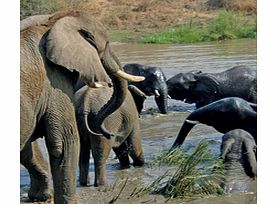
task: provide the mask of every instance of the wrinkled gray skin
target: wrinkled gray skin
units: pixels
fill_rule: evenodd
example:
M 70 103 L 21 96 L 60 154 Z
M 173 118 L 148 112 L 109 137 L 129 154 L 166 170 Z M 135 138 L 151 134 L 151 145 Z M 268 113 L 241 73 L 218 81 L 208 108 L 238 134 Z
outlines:
M 103 104 L 107 103 L 112 94 L 112 88 L 107 87 L 91 88 L 84 86 L 75 93 L 75 104 L 77 121 L 80 137 L 81 145 L 79 165 L 80 171 L 79 181 L 82 186 L 88 185 L 89 181 L 89 168 L 90 150 L 94 159 L 95 171 L 95 180 L 94 185 L 98 186 L 107 184 L 106 177 L 106 161 L 108 158 L 111 149 L 113 149 L 122 166 L 129 166 L 130 163 L 128 154 L 133 160 L 133 164 L 136 166 L 142 166 L 144 163 L 143 151 L 141 145 L 141 135 L 138 112 L 131 94 L 127 93 L 126 99 L 120 107 L 104 121 L 105 126 L 117 134 L 116 136 L 109 140 L 101 135 L 92 133 L 97 131 L 94 124 L 95 116 Z M 84 112 L 89 113 L 87 116 Z
M 73 102 L 74 96 L 74 85 L 79 77 L 86 83 L 91 84 L 96 81 L 110 81 L 107 73 L 111 76 L 114 87 L 114 92 L 112 98 L 102 108 L 96 118 L 96 122 L 100 126 L 105 118 L 120 106 L 124 100 L 127 92 L 127 81 L 114 76 L 118 70 L 122 69 L 116 57 L 110 49 L 106 33 L 102 25 L 89 15 L 78 12 L 73 12 L 69 13 L 58 13 L 54 15 L 47 21 L 43 18 L 43 24 L 31 23 L 22 30 L 20 34 L 20 152 L 20 161 L 27 169 L 30 175 L 31 181 L 31 187 L 28 193 L 30 200 L 44 201 L 50 197 L 49 190 L 49 178 L 42 167 L 46 165 L 33 155 L 41 155 L 39 149 L 32 148 L 32 142 L 38 138 L 45 136 L 46 145 L 49 153 L 50 159 L 51 172 L 53 177 L 54 193 L 54 203 L 76 203 L 76 175 L 79 153 L 79 138 L 77 127 Z M 102 127 L 96 128 L 107 136 L 112 135 Z
M 257 149 L 255 141 L 251 135 L 247 132 L 241 129 L 236 129 L 228 132 L 222 137 L 221 152 L 221 157 L 224 163 L 224 168 L 226 171 L 225 180 L 222 184 L 226 192 L 232 192 L 237 191 L 244 192 L 253 191 L 254 186 L 253 181 L 257 175 L 257 164 L 256 151 Z
M 53 16 L 55 14 L 48 14 L 44 15 L 39 15 L 31 16 L 27 18 L 22 20 L 20 23 L 20 31 L 21 31 L 31 26 L 38 26 L 44 24 L 46 24 L 48 22 L 49 18 Z
M 127 73 L 140 76 L 144 76 L 146 80 L 139 82 L 129 82 L 129 85 L 133 85 L 143 92 L 146 96 L 150 96 L 154 95 L 156 103 L 161 113 L 165 114 L 167 113 L 168 99 L 168 91 L 166 81 L 166 77 L 161 68 L 157 67 L 150 67 L 139 64 L 126 64 L 123 68 Z M 140 113 L 143 108 L 144 98 L 134 96 L 135 101 L 137 105 L 139 113 Z
M 211 126 L 221 133 L 226 133 L 231 130 L 236 129 L 242 129 L 250 133 L 254 138 L 257 142 L 257 121 L 256 104 L 250 103 L 240 98 L 236 97 L 229 97 L 214 102 L 202 107 L 195 110 L 188 116 L 184 122 L 172 147 L 173 148 L 181 146 L 187 136 L 191 130 L 195 125 L 200 123 L 205 124 Z
M 195 103 L 197 108 L 201 107 L 217 100 L 227 97 L 239 97 L 244 99 L 250 102 L 257 103 L 257 71 L 243 65 L 240 65 L 219 73 L 203 73 L 200 71 L 193 71 L 186 73 L 180 73 L 174 76 L 167 81 L 168 91 L 169 96 L 173 99 L 185 101 L 187 103 Z

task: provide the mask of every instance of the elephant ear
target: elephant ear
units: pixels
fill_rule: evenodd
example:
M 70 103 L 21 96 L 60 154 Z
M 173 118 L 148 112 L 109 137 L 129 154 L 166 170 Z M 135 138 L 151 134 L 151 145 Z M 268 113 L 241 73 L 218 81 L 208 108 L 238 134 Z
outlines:
M 75 71 L 79 72 L 81 80 L 87 83 L 97 81 L 109 81 L 109 77 L 105 71 L 100 59 L 97 49 L 93 34 L 85 30 L 81 23 L 77 17 L 70 16 L 66 16 L 58 20 L 53 26 L 46 37 L 46 57 L 51 61 L 56 64 L 66 68 L 71 71 Z
M 181 83 L 182 81 L 183 87 L 187 90 L 189 90 L 196 82 L 197 81 L 196 76 L 198 72 L 196 73 L 193 71 L 189 71 L 191 72 L 188 72 L 184 74 L 180 74 L 181 77 L 182 75 Z
M 216 78 L 213 75 L 204 73 L 205 74 L 195 74 L 195 86 L 197 82 L 198 83 L 205 85 L 207 89 L 207 91 L 210 91 L 210 93 L 215 94 L 220 92 L 220 85 Z
M 222 139 L 223 143 L 222 141 L 221 149 L 221 153 L 220 157 L 224 160 L 226 159 L 226 155 L 230 152 L 231 149 L 233 144 L 235 143 L 235 139 L 234 138 L 230 138 L 228 135 L 224 135 Z
M 257 174 L 257 168 L 256 151 L 256 145 L 253 138 L 250 139 L 248 138 L 244 140 L 243 145 L 246 151 L 245 153 L 246 155 L 246 161 L 250 168 L 251 172 L 249 172 L 252 177 L 255 177 Z M 251 137 L 250 135 L 249 137 Z

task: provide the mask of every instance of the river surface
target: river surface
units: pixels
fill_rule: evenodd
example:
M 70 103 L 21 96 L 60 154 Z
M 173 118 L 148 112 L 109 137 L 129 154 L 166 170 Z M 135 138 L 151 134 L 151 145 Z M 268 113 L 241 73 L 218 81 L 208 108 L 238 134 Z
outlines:
M 150 66 L 156 66 L 161 67 L 168 79 L 177 73 L 193 70 L 199 70 L 206 72 L 213 73 L 223 71 L 237 65 L 247 65 L 254 69 L 257 69 L 257 45 L 256 40 L 232 40 L 228 41 L 190 44 L 182 45 L 163 45 L 141 44 L 112 44 L 114 50 L 123 65 L 127 63 L 138 63 Z M 88 187 L 77 187 L 78 199 L 80 203 L 107 203 L 118 194 L 123 182 L 128 179 L 126 186 L 120 195 L 116 203 L 165 203 L 166 199 L 161 196 L 156 196 L 150 195 L 139 198 L 130 198 L 130 195 L 135 188 L 147 185 L 160 175 L 164 173 L 166 169 L 147 165 L 142 168 L 138 168 L 120 169 L 117 161 L 113 152 L 111 152 L 107 165 L 107 174 L 108 182 L 115 185 L 115 188 L 109 189 L 96 188 L 92 186 Z M 169 113 L 165 115 L 160 114 L 152 96 L 146 99 L 140 120 L 142 135 L 142 144 L 145 156 L 146 163 L 163 152 L 171 147 L 179 130 L 188 114 L 195 109 L 194 104 L 188 104 L 174 100 L 169 100 Z M 208 126 L 199 124 L 193 128 L 189 135 L 182 146 L 185 149 L 195 148 L 201 139 L 205 139 L 209 141 L 209 147 L 215 152 L 216 156 L 219 154 L 222 135 L 212 128 Z M 257 203 L 257 194 L 255 189 L 254 191 L 245 193 L 239 192 L 227 195 L 223 197 L 217 197 L 195 200 L 185 203 L 194 204 L 228 204 L 253 204 Z M 21 200 L 25 202 L 29 185 L 29 179 L 28 174 L 25 168 L 21 166 L 20 180 Z M 91 160 L 90 169 L 91 182 L 93 185 L 94 179 L 94 169 L 93 160 Z M 172 200 L 166 203 L 179 203 L 181 202 Z M 40 140 L 40 144 L 44 149 L 44 141 Z M 46 151 L 44 150 L 46 156 Z

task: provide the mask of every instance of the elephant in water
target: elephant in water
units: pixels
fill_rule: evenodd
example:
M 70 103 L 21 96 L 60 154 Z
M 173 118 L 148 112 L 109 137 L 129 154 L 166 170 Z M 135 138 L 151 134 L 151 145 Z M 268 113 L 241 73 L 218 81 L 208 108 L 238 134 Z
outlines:
M 28 170 L 31 180 L 31 185 L 28 195 L 31 200 L 45 201 L 50 197 L 49 182 L 48 176 L 42 169 L 44 162 L 35 158 L 34 154 L 40 155 L 39 150 L 33 149 L 32 142 L 44 135 L 50 159 L 51 172 L 53 177 L 54 193 L 54 203 L 76 203 L 76 176 L 79 153 L 79 139 L 73 102 L 74 98 L 74 86 L 78 78 L 93 87 L 96 81 L 105 81 L 110 82 L 110 75 L 114 88 L 114 92 L 108 102 L 104 104 L 96 117 L 97 130 L 107 137 L 111 137 L 112 133 L 105 128 L 102 123 L 104 119 L 119 107 L 123 102 L 127 93 L 127 79 L 139 81 L 144 79 L 140 77 L 134 77 L 122 71 L 119 61 L 111 49 L 106 32 L 103 26 L 88 13 L 74 11 L 57 13 L 46 19 L 35 21 L 31 20 L 25 24 L 20 34 L 20 161 Z M 22 24 L 29 20 L 25 19 Z
M 157 67 L 152 67 L 146 66 L 139 64 L 126 64 L 123 68 L 127 73 L 145 77 L 145 80 L 140 82 L 129 82 L 129 85 L 133 85 L 143 92 L 146 96 L 150 96 L 154 95 L 156 103 L 159 109 L 162 114 L 166 114 L 167 113 L 168 101 L 168 91 L 166 81 L 166 77 L 161 68 Z M 133 96 L 138 108 L 139 114 L 143 108 L 143 105 L 145 98 L 135 94 Z
M 224 182 L 222 184 L 226 192 L 241 191 L 239 192 L 253 191 L 254 184 L 253 181 L 257 175 L 257 162 L 256 153 L 257 149 L 256 144 L 252 136 L 247 132 L 241 129 L 236 129 L 228 132 L 222 137 L 221 152 L 221 157 L 224 162 L 224 167 L 226 174 Z
M 257 108 L 255 104 L 246 101 L 240 98 L 236 97 L 229 97 L 214 102 L 195 110 L 188 116 L 184 122 L 172 147 L 173 148 L 181 146 L 190 131 L 196 124 L 200 123 L 205 124 L 211 126 L 221 133 L 226 133 L 231 130 L 236 129 L 242 129 L 250 133 L 254 138 L 257 142 L 257 114 L 255 110 Z
M 257 103 L 257 71 L 246 66 L 240 65 L 219 73 L 203 73 L 200 71 L 193 71 L 186 73 L 180 73 L 174 76 L 167 81 L 168 91 L 169 96 L 173 99 L 180 100 L 185 100 L 186 103 L 195 103 L 197 108 L 198 108 L 213 102 L 226 97 L 239 97 L 253 103 Z
M 106 179 L 105 166 L 111 149 L 113 149 L 122 166 L 129 166 L 129 154 L 133 160 L 133 165 L 138 166 L 142 166 L 144 163 L 144 157 L 141 142 L 141 134 L 139 120 L 139 115 L 135 103 L 131 94 L 127 93 L 126 99 L 118 109 L 104 120 L 104 125 L 117 134 L 110 140 L 97 133 L 94 123 L 96 114 L 101 108 L 108 101 L 112 94 L 112 88 L 105 86 L 98 88 L 89 88 L 88 86 L 84 86 L 75 93 L 75 104 L 77 123 L 79 131 L 81 144 L 80 157 L 79 163 L 80 173 L 79 181 L 82 186 L 86 186 L 89 181 L 89 168 L 90 150 L 92 151 L 92 155 L 94 159 L 95 171 L 95 180 L 94 185 L 97 186 L 107 184 Z

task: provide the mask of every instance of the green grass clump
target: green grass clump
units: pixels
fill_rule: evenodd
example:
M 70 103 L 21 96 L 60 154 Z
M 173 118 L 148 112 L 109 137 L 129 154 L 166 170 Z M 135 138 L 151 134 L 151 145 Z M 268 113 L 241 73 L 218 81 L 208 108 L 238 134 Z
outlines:
M 144 43 L 189 43 L 209 41 L 222 40 L 228 39 L 247 38 L 256 38 L 257 28 L 256 16 L 252 17 L 252 19 L 246 16 L 241 13 L 237 12 L 222 10 L 214 18 L 211 22 L 204 26 L 195 20 L 195 22 L 191 21 L 188 25 L 184 25 L 179 27 L 168 29 L 164 31 L 143 37 L 141 41 Z
M 208 149 L 208 142 L 201 142 L 191 155 L 187 155 L 178 148 L 174 150 L 167 155 L 161 156 L 161 163 L 166 164 L 178 164 L 177 170 L 172 174 L 168 171 L 164 174 L 160 176 L 153 182 L 147 188 L 149 192 L 161 194 L 169 198 L 177 198 L 187 200 L 206 197 L 214 195 L 222 195 L 224 191 L 220 186 L 221 180 L 222 182 L 224 172 L 221 167 L 222 167 L 222 160 L 213 157 Z

